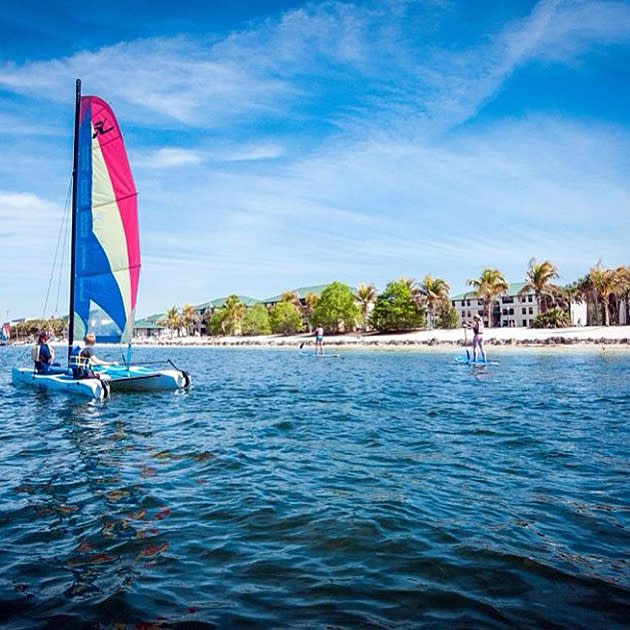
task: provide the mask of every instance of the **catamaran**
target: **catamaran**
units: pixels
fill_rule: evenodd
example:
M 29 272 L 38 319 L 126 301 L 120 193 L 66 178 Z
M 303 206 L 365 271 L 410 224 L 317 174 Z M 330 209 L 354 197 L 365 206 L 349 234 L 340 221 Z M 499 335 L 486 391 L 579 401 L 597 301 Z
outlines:
M 69 316 L 68 371 L 62 374 L 39 374 L 31 367 L 14 367 L 12 373 L 13 383 L 78 394 L 100 399 L 106 398 L 111 391 L 123 390 L 144 391 L 183 389 L 191 384 L 189 374 L 168 361 L 170 368 L 155 370 L 143 365 L 131 365 L 131 346 L 140 268 L 140 254 L 137 209 L 137 195 L 121 132 L 111 107 L 98 96 L 81 96 L 81 80 L 76 80 L 72 193 L 70 298 Z M 89 332 L 94 333 L 97 342 L 127 344 L 126 357 L 122 365 L 93 366 L 94 377 L 75 379 L 72 374 L 74 339 L 81 339 Z

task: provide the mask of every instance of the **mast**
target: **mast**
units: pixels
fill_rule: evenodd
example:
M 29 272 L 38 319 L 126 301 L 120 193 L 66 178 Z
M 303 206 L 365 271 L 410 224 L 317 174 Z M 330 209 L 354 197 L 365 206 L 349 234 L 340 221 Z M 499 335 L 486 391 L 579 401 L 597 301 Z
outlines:
M 81 97 L 81 80 L 77 78 L 76 83 L 75 108 L 74 135 L 72 189 L 71 228 L 71 249 L 70 282 L 69 319 L 68 344 L 68 363 L 70 360 L 70 354 L 74 340 L 74 305 L 75 271 L 76 224 L 77 204 L 78 182 L 78 159 L 79 137 L 79 124 Z

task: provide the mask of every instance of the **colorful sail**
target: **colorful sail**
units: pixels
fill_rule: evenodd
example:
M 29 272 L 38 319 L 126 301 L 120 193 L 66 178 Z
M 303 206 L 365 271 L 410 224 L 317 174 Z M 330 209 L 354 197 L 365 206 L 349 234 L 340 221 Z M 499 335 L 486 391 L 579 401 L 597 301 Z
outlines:
M 10 325 L 7 321 L 7 323 L 3 323 L 1 329 L 1 343 L 4 345 L 9 340 L 10 336 Z
M 75 232 L 74 323 L 74 339 L 80 339 L 88 332 L 93 332 L 100 342 L 128 342 L 132 334 L 140 267 L 140 257 L 137 212 L 137 195 L 120 130 L 112 110 L 106 102 L 95 96 L 81 97 L 79 122 L 77 168 L 77 190 Z

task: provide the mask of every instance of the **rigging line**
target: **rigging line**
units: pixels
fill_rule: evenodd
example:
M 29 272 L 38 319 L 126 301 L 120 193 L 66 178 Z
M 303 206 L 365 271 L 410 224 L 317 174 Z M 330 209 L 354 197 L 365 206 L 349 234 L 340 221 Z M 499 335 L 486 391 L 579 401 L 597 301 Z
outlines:
M 55 310 L 56 315 L 59 311 L 59 305 L 60 299 L 64 265 L 64 252 L 66 252 L 67 240 L 69 230 L 68 227 L 71 209 L 70 199 L 71 191 L 71 183 L 70 183 L 66 200 L 63 227 L 63 240 L 60 259 L 58 278 L 58 283 Z
M 51 288 L 53 283 L 54 273 L 57 262 L 58 255 L 62 238 L 62 234 L 63 228 L 65 222 L 62 216 L 62 221 L 60 227 L 57 239 L 54 256 L 49 279 L 42 315 L 42 319 L 45 319 L 46 311 L 48 306 L 48 302 Z M 65 216 L 65 210 L 64 213 Z

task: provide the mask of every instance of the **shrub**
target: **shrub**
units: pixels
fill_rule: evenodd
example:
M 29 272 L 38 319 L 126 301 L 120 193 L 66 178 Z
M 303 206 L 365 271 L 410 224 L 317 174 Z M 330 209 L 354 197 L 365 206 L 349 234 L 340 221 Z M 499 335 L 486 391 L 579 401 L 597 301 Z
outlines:
M 269 320 L 272 332 L 276 334 L 290 334 L 298 332 L 303 329 L 303 324 L 302 317 L 293 304 L 286 302 L 278 302 L 272 308 L 269 314 Z
M 261 304 L 256 304 L 256 305 L 248 309 L 244 317 L 242 324 L 242 334 L 247 336 L 258 335 L 267 335 L 271 333 L 271 329 L 268 312 L 265 306 Z
M 383 292 L 377 297 L 374 308 L 370 317 L 370 325 L 380 332 L 413 330 L 425 326 L 425 318 L 423 309 L 419 307 L 413 295 L 409 284 L 403 281 L 395 281 L 389 283 Z
M 560 308 L 556 307 L 539 314 L 530 324 L 530 328 L 563 328 L 570 325 L 569 315 Z
M 340 282 L 334 282 L 323 290 L 313 309 L 311 320 L 315 326 L 320 325 L 327 331 L 337 333 L 342 329 L 346 331 L 354 330 L 357 322 L 360 317 L 360 312 L 350 287 Z

